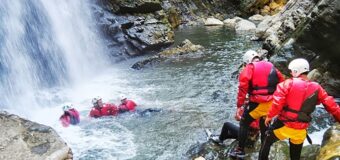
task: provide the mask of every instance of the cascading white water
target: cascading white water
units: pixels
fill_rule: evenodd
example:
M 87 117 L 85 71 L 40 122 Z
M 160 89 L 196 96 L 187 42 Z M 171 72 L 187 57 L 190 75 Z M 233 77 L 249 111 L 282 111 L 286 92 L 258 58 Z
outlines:
M 94 21 L 91 17 L 91 11 L 87 1 L 49 0 L 35 0 L 31 1 L 21 0 L 3 0 L 0 4 L 0 19 L 1 23 L 0 28 L 0 82 L 1 95 L 0 108 L 14 109 L 22 114 L 35 107 L 40 107 L 47 104 L 40 95 L 42 90 L 81 82 L 95 72 L 99 71 L 108 63 L 105 57 L 104 50 L 98 37 L 95 33 Z
M 0 110 L 6 110 L 34 121 L 52 126 L 57 131 L 73 150 L 75 159 L 97 155 L 95 159 L 111 159 L 117 157 L 126 158 L 133 157 L 136 153 L 133 142 L 133 134 L 117 122 L 108 119 L 100 121 L 88 120 L 87 115 L 90 109 L 90 98 L 99 95 L 104 98 L 111 97 L 116 88 L 107 81 L 100 73 L 110 67 L 110 63 L 96 28 L 96 23 L 91 14 L 91 1 L 79 0 L 3 0 L 0 4 L 0 92 Z M 73 103 L 81 113 L 81 125 L 67 128 L 61 127 L 58 120 L 62 113 L 61 106 L 65 103 Z M 115 75 L 113 71 L 106 75 Z M 96 128 L 96 123 L 103 123 Z M 115 79 L 109 81 L 114 83 Z

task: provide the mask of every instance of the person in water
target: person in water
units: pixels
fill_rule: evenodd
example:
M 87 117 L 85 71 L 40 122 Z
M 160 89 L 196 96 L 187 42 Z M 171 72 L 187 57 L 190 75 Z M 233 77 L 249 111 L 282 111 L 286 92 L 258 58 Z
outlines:
M 63 127 L 68 127 L 71 123 L 71 125 L 75 125 L 79 123 L 80 121 L 79 112 L 72 106 L 74 105 L 66 105 L 62 108 L 64 112 L 63 115 L 58 119 L 60 120 Z
M 239 140 L 238 136 L 240 128 L 240 127 L 230 122 L 225 122 L 223 125 L 220 135 L 212 135 L 209 139 L 218 144 L 223 144 L 223 141 L 227 139 L 234 139 Z M 252 147 L 253 147 L 255 143 L 258 139 L 260 131 L 259 124 L 259 120 L 256 120 L 252 122 L 249 127 L 249 131 L 246 142 L 246 146 L 251 148 Z M 238 121 L 242 120 L 241 119 L 241 115 L 243 114 L 244 110 L 242 109 L 240 113 L 234 118 Z
M 89 116 L 91 117 L 98 118 L 104 116 L 114 116 L 118 115 L 119 110 L 117 106 L 113 104 L 109 103 L 104 103 L 102 102 L 102 98 L 98 97 L 97 98 L 93 98 L 92 101 L 93 106 L 90 112 Z
M 130 112 L 132 112 L 136 110 L 136 108 L 137 104 L 132 100 L 127 99 L 125 96 L 120 96 L 121 102 L 122 103 L 118 106 L 119 112 L 119 113 Z
M 280 140 L 289 139 L 290 153 L 290 160 L 299 160 L 304 140 L 306 139 L 307 133 L 307 129 L 312 119 L 311 114 L 315 111 L 316 105 L 322 103 L 326 110 L 328 112 L 333 115 L 336 121 L 340 123 L 340 107 L 335 101 L 333 97 L 328 95 L 326 91 L 321 86 L 321 85 L 308 79 L 307 75 L 309 71 L 309 64 L 307 60 L 299 58 L 290 62 L 288 68 L 291 72 L 292 78 L 286 80 L 278 84 L 277 88 L 273 95 L 273 102 L 270 108 L 267 116 L 265 120 L 265 125 L 270 126 L 267 132 L 264 143 L 261 146 L 259 154 L 259 160 L 267 160 L 271 145 L 275 142 Z M 270 124 L 274 117 L 277 117 L 271 125 Z

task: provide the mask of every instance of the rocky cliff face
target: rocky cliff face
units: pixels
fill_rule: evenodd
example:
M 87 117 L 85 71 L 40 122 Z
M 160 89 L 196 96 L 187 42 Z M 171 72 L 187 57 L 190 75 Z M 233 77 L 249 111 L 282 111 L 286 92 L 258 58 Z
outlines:
M 211 16 L 221 20 L 232 17 L 236 15 L 242 15 L 259 13 L 263 15 L 275 15 L 266 19 L 257 25 L 257 36 L 264 41 L 263 48 L 269 50 L 270 55 L 275 55 L 271 60 L 284 71 L 291 58 L 298 57 L 306 57 L 311 63 L 311 67 L 317 69 L 322 75 L 316 80 L 322 84 L 331 95 L 340 95 L 340 74 L 338 61 L 340 57 L 337 53 L 339 49 L 340 36 L 338 31 L 340 19 L 339 4 L 339 0 L 316 0 L 312 1 L 308 0 L 243 0 L 239 1 L 235 0 L 182 0 L 178 1 L 170 0 L 138 0 L 134 1 L 128 0 L 96 0 L 100 7 L 94 7 L 97 18 L 104 34 L 108 39 L 107 44 L 108 48 L 111 52 L 113 57 L 124 57 L 140 55 L 154 51 L 158 52 L 174 43 L 174 34 L 173 29 L 182 25 L 196 25 L 203 24 L 205 19 Z
M 282 11 L 272 17 L 265 20 L 258 25 L 257 36 L 264 40 L 263 48 L 269 50 L 271 54 L 276 54 L 272 59 L 275 62 L 285 70 L 287 65 L 290 60 L 296 57 L 303 57 L 311 62 L 311 68 L 316 68 L 321 75 L 316 81 L 320 82 L 330 94 L 336 96 L 340 95 L 340 80 L 339 64 L 337 62 L 340 58 L 340 54 L 337 54 L 339 48 L 340 38 L 338 31 L 340 24 L 339 7 L 340 2 L 336 0 L 317 0 L 313 1 L 307 0 L 290 0 Z
M 318 81 L 333 95 L 340 95 L 340 62 L 340 53 L 339 55 L 340 47 L 340 7 L 340 0 L 323 0 L 319 1 L 308 16 L 308 22 L 299 35 L 298 32 L 296 43 L 294 44 L 294 48 L 296 52 L 301 54 L 304 56 L 314 56 L 312 60 L 314 66 L 318 68 L 319 72 L 322 73 L 320 78 Z
M 98 24 L 107 40 L 107 44 L 108 48 L 111 52 L 113 57 L 126 56 L 134 56 L 143 54 L 149 51 L 156 51 L 164 47 L 166 47 L 172 44 L 174 40 L 174 33 L 167 19 L 167 17 L 161 5 L 160 1 L 154 0 L 139 0 L 135 1 L 125 0 L 98 0 L 97 2 L 99 7 L 94 7 L 95 15 L 99 21 Z
M 277 13 L 282 10 L 284 6 L 287 2 L 287 0 L 240 0 L 240 1 L 239 5 L 241 10 L 245 13 L 250 14 L 256 14 L 269 15 L 273 15 Z
M 229 14 L 234 15 L 238 9 L 236 9 L 237 0 L 204 0 L 200 1 L 196 0 L 179 0 L 181 1 L 167 0 L 162 1 L 156 0 L 97 0 L 98 8 L 97 6 L 93 7 L 96 18 L 100 20 L 98 23 L 104 35 L 107 39 L 107 44 L 108 48 L 111 52 L 113 57 L 126 56 L 134 56 L 144 54 L 151 51 L 158 51 L 174 43 L 174 34 L 173 29 L 181 25 L 192 25 L 203 24 L 205 18 L 212 16 L 218 17 L 222 20 L 226 18 Z
M 23 119 L 15 115 L 8 114 L 7 112 L 0 112 L 0 128 L 1 132 L 0 139 L 0 159 L 9 159 L 22 160 L 26 159 L 43 160 L 55 160 L 72 159 L 72 154 L 70 154 L 70 148 L 66 144 L 57 134 L 52 128 L 47 126 L 35 123 L 25 119 Z

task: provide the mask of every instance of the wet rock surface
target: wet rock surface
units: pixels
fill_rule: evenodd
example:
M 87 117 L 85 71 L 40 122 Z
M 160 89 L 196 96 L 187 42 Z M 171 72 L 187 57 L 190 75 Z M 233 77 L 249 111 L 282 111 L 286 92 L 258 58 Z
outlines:
M 325 133 L 323 137 L 323 142 L 322 140 L 321 148 L 317 157 L 318 160 L 327 159 L 333 159 L 340 158 L 340 125 L 338 122 L 337 124 L 328 129 Z
M 70 148 L 66 144 L 52 128 L 44 125 L 38 124 L 11 114 L 4 112 L 0 112 L 0 127 L 1 131 L 0 146 L 0 159 L 59 159 L 72 159 L 72 154 Z
M 174 34 L 173 30 L 177 27 L 185 25 L 193 25 L 204 24 L 205 19 L 212 16 L 220 20 L 225 19 L 229 15 L 233 15 L 237 14 L 236 4 L 239 3 L 235 0 L 212 0 L 194 1 L 180 1 L 138 0 L 134 1 L 130 0 L 97 0 L 98 5 L 92 7 L 94 11 L 96 19 L 98 19 L 98 24 L 101 29 L 103 34 L 107 39 L 106 43 L 111 54 L 113 60 L 129 58 L 129 57 L 141 55 L 152 52 L 158 52 L 172 44 L 174 40 Z
M 240 0 L 240 2 L 239 4 L 242 11 L 248 14 L 256 14 L 269 15 L 273 15 L 277 13 L 282 10 L 284 6 L 287 2 L 289 0 Z
M 165 61 L 170 60 L 174 60 L 174 61 L 186 58 L 196 58 L 201 56 L 204 48 L 200 45 L 196 45 L 192 44 L 189 40 L 186 40 L 177 46 L 178 47 L 168 49 L 161 52 L 156 55 L 153 56 L 144 60 L 138 62 L 133 65 L 132 68 L 138 70 L 146 67 L 150 67 L 158 64 Z
M 219 145 L 211 141 L 204 142 L 206 143 L 192 145 L 188 151 L 187 152 L 187 156 L 192 159 L 201 158 L 203 158 L 207 160 L 232 160 L 233 158 L 228 157 L 228 153 L 232 151 L 233 149 L 237 147 L 238 142 L 236 140 L 230 139 L 229 140 L 225 140 L 223 145 Z M 274 144 L 273 145 L 270 152 L 269 159 L 289 159 L 288 156 L 289 158 L 288 146 L 286 142 L 281 141 Z M 246 155 L 245 160 L 251 160 L 258 159 L 258 152 L 260 148 L 260 144 L 259 141 L 258 141 L 253 148 L 245 148 Z
M 151 51 L 159 51 L 162 47 L 166 47 L 172 44 L 174 40 L 174 33 L 164 11 L 161 7 L 161 3 L 158 1 L 149 1 L 145 0 L 133 1 L 120 1 L 98 0 L 99 7 L 93 7 L 96 16 L 98 20 L 98 24 L 101 29 L 103 36 L 106 37 L 108 49 L 113 57 L 127 58 L 130 56 L 142 55 Z
M 340 158 L 340 142 L 339 138 L 340 124 L 338 123 L 328 129 L 325 133 L 323 137 L 322 145 L 315 144 L 311 145 L 304 146 L 301 153 L 301 159 L 306 160 L 310 160 L 315 159 L 319 160 Z M 189 158 L 194 159 L 219 160 L 233 159 L 228 157 L 228 153 L 234 149 L 237 145 L 238 141 L 231 139 L 226 139 L 222 145 L 215 143 L 210 140 L 206 141 L 208 142 L 193 144 L 188 150 L 186 154 Z M 269 159 L 282 159 L 289 160 L 289 146 L 287 142 L 283 141 L 278 141 L 272 145 L 269 156 Z M 253 148 L 245 148 L 246 155 L 245 160 L 251 160 L 258 159 L 258 154 L 260 147 L 260 141 L 258 140 Z
M 306 58 L 311 64 L 311 68 L 319 70 L 321 74 L 320 78 L 316 79 L 329 93 L 331 95 L 338 97 L 340 94 L 339 84 L 340 74 L 338 69 L 340 66 L 337 62 L 340 60 L 340 57 L 337 53 L 339 49 L 340 38 L 338 31 L 340 19 L 339 8 L 339 1 L 331 0 L 318 0 L 314 1 L 304 0 L 290 0 L 284 9 L 274 16 L 266 18 L 259 24 L 256 30 L 256 35 L 262 40 L 264 40 L 263 48 L 269 50 L 270 55 L 274 55 L 271 59 L 271 61 L 275 62 L 279 69 L 284 72 L 287 71 L 287 65 L 292 58 L 299 57 Z
M 99 2 L 105 5 L 105 7 L 113 12 L 118 13 L 149 13 L 161 10 L 162 9 L 161 4 L 162 3 L 158 0 L 100 0 Z

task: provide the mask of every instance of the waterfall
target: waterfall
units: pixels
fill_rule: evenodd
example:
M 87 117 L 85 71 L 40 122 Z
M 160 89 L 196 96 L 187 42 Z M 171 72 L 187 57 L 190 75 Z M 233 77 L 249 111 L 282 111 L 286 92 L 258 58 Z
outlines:
M 95 22 L 92 18 L 89 1 L 77 0 L 29 0 L 2 0 L 0 4 L 0 95 L 0 109 L 9 109 L 19 110 L 23 113 L 33 107 L 40 107 L 47 104 L 43 92 L 44 91 L 80 83 L 109 64 L 107 60 L 104 47 L 101 46 L 102 42 L 96 31 Z

